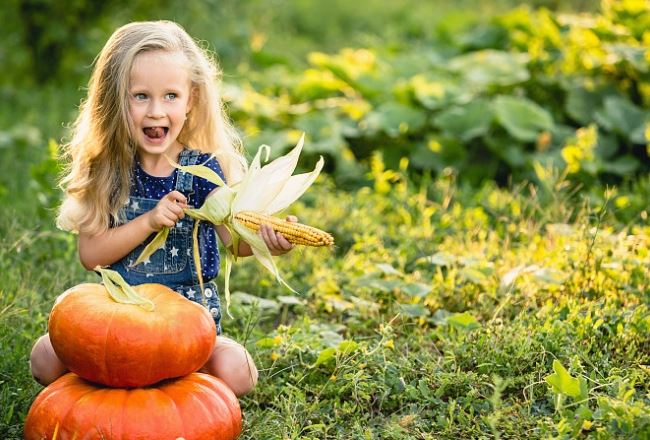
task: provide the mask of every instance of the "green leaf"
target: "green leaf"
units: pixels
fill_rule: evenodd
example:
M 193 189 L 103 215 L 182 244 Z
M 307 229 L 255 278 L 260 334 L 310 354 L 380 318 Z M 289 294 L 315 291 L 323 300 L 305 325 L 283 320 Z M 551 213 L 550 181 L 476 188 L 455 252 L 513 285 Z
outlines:
M 500 96 L 494 100 L 494 107 L 497 118 L 500 123 L 514 138 L 527 142 L 534 142 L 541 131 L 553 131 L 554 127 L 554 123 L 551 114 L 546 110 L 534 102 L 526 98 L 510 96 Z
M 636 171 L 640 164 L 637 158 L 633 156 L 629 155 L 625 155 L 610 161 L 604 161 L 602 165 L 602 169 L 607 172 L 619 175 L 620 176 L 626 176 L 631 174 Z
M 426 122 L 426 116 L 423 111 L 397 102 L 388 102 L 381 105 L 375 110 L 370 112 L 365 120 L 370 133 L 382 131 L 392 137 L 401 137 L 408 133 L 416 132 L 422 129 Z
M 399 307 L 400 312 L 407 316 L 411 318 L 418 318 L 430 315 L 430 310 L 421 304 L 400 304 Z
M 460 106 L 452 107 L 439 113 L 434 119 L 433 123 L 442 130 L 466 142 L 478 137 L 482 136 L 487 133 L 492 122 L 493 118 L 492 109 L 486 100 L 477 99 L 462 107 Z
M 132 267 L 140 264 L 145 261 L 156 252 L 156 251 L 164 246 L 170 232 L 170 227 L 163 227 L 155 236 L 151 242 L 145 247 L 135 262 L 131 264 Z
M 431 285 L 422 283 L 407 283 L 401 286 L 401 290 L 405 293 L 411 296 L 424 297 L 431 292 L 432 288 Z
M 547 383 L 551 385 L 555 393 L 562 394 L 575 398 L 583 396 L 584 391 L 579 379 L 572 377 L 556 358 L 553 362 L 553 367 L 554 373 L 547 376 L 544 379 Z
M 447 318 L 446 322 L 454 327 L 464 331 L 470 331 L 480 327 L 480 323 L 478 322 L 476 318 L 467 312 L 461 313 L 456 313 L 452 315 Z
M 459 273 L 460 276 L 466 280 L 471 282 L 475 284 L 482 284 L 486 283 L 488 279 L 484 273 L 479 270 L 472 267 L 464 267 Z
M 387 275 L 403 276 L 403 274 L 392 266 L 392 265 L 385 263 L 378 263 L 376 266 L 380 271 Z
M 617 133 L 630 141 L 633 133 L 643 130 L 647 116 L 646 112 L 632 103 L 626 98 L 619 96 L 609 96 L 604 100 L 603 107 L 595 113 L 595 117 L 599 124 L 600 124 L 610 131 Z
M 352 340 L 344 340 L 338 345 L 337 350 L 339 353 L 344 354 L 349 354 L 357 350 L 359 344 Z
M 279 303 L 271 299 L 264 298 L 250 294 L 245 292 L 238 291 L 232 293 L 232 300 L 237 303 L 247 305 L 254 305 L 258 307 L 263 310 L 269 310 L 274 311 L 279 308 Z
M 171 159 L 169 157 L 165 156 L 170 163 L 175 167 L 181 170 L 189 173 L 203 178 L 221 187 L 227 186 L 221 178 L 216 172 L 209 168 L 203 165 L 195 165 L 183 166 L 175 162 Z
M 109 269 L 105 269 L 98 266 L 94 269 L 101 274 L 104 285 L 108 292 L 110 297 L 116 302 L 122 304 L 128 304 L 137 305 L 148 311 L 152 311 L 155 310 L 155 305 L 151 300 L 144 298 L 137 293 L 134 288 L 127 283 L 118 272 Z
M 577 86 L 568 87 L 567 93 L 567 97 L 565 105 L 565 110 L 568 115 L 583 125 L 587 125 L 594 121 L 594 114 L 596 110 L 601 104 L 603 98 L 601 94 L 588 91 L 583 88 Z
M 551 268 L 540 268 L 534 272 L 534 277 L 539 280 L 549 284 L 558 285 L 563 284 L 567 277 L 565 273 L 559 270 Z
M 462 75 L 466 81 L 478 87 L 484 87 L 492 85 L 499 85 L 504 86 L 518 84 L 529 79 L 530 75 L 526 67 L 528 56 L 524 54 L 518 54 L 487 49 L 488 50 L 475 51 L 462 55 L 451 60 L 449 64 L 450 69 Z
M 338 349 L 331 347 L 325 349 L 321 351 L 316 361 L 312 366 L 313 367 L 320 365 L 334 358 L 335 355 Z
M 304 303 L 302 300 L 295 296 L 278 296 L 277 299 L 280 304 L 289 305 L 303 305 Z
M 263 348 L 270 348 L 274 347 L 278 345 L 275 338 L 266 337 L 261 339 L 256 342 L 256 347 Z
M 430 256 L 419 258 L 415 263 L 421 264 L 426 263 L 438 266 L 449 266 L 453 265 L 456 261 L 456 257 L 453 255 L 446 252 L 441 251 L 434 254 Z

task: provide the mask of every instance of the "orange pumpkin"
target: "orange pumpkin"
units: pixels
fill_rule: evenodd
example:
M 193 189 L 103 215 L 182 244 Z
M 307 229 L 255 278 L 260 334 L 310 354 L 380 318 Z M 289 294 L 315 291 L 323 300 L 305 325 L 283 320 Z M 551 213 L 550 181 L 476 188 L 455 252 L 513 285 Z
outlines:
M 38 395 L 25 419 L 24 434 L 25 440 L 58 439 L 100 439 L 123 440 L 132 439 L 165 440 L 182 438 L 188 440 L 229 440 L 238 438 L 242 428 L 241 412 L 237 398 L 221 380 L 203 373 L 193 373 L 183 378 L 166 381 L 154 387 L 130 389 L 116 389 L 94 385 L 69 372 L 55 381 Z
M 63 293 L 57 300 L 51 311 L 48 325 L 51 342 L 56 354 L 69 370 L 90 381 L 114 387 L 126 388 L 150 385 L 165 379 L 184 376 L 201 368 L 212 353 L 216 339 L 215 323 L 207 309 L 185 298 L 176 292 L 160 284 L 145 284 L 131 288 L 151 307 L 147 308 L 137 305 L 115 301 L 104 285 L 87 283 L 75 286 Z

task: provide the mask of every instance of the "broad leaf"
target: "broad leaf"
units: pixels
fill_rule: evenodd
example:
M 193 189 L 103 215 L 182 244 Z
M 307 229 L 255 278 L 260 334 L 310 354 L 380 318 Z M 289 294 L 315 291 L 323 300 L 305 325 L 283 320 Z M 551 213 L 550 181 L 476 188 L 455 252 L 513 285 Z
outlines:
M 491 85 L 499 85 L 504 86 L 517 84 L 528 80 L 530 75 L 526 67 L 528 56 L 524 54 L 516 54 L 488 49 L 487 50 L 475 51 L 468 54 L 459 56 L 451 60 L 449 64 L 450 69 L 462 75 L 466 81 L 477 86 L 482 88 Z
M 338 349 L 330 347 L 325 349 L 321 351 L 316 361 L 312 366 L 313 367 L 320 365 L 334 358 L 335 355 Z
M 465 106 L 456 106 L 443 111 L 435 117 L 433 121 L 436 126 L 465 142 L 483 135 L 487 133 L 492 122 L 493 118 L 492 110 L 487 101 L 479 99 L 471 102 Z
M 554 391 L 559 394 L 563 394 L 575 398 L 581 397 L 586 398 L 585 392 L 586 386 L 581 385 L 581 381 L 577 378 L 572 377 L 556 358 L 553 362 L 553 367 L 554 373 L 547 376 L 544 379 L 547 383 L 551 385 Z
M 510 96 L 499 96 L 494 102 L 494 107 L 497 118 L 500 123 L 514 138 L 527 142 L 534 142 L 541 131 L 553 131 L 554 127 L 554 123 L 551 114 L 546 110 L 534 102 L 526 98 Z
M 478 322 L 476 318 L 467 312 L 461 313 L 456 313 L 452 315 L 447 318 L 446 322 L 454 327 L 464 331 L 470 331 L 480 327 L 480 323 Z

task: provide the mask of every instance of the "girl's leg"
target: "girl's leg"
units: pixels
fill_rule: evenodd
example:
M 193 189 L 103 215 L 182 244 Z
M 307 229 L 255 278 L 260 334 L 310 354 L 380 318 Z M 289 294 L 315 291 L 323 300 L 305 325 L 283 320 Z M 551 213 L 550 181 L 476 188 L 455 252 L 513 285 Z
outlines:
M 44 386 L 48 385 L 67 372 L 66 368 L 56 355 L 49 338 L 48 332 L 37 340 L 32 349 L 29 362 L 32 375 L 36 381 Z
M 206 372 L 224 381 L 238 397 L 245 395 L 255 387 L 258 379 L 258 371 L 250 355 L 242 345 L 229 338 L 222 336 L 218 336 L 214 351 L 211 356 L 201 370 Z

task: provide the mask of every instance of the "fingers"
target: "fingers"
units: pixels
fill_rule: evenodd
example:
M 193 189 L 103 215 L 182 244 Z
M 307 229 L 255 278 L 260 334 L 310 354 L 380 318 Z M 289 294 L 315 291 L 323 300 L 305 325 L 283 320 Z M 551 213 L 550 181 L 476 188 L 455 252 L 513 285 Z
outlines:
M 172 202 L 181 206 L 181 208 L 186 208 L 188 207 L 187 202 L 187 198 L 183 194 L 178 191 L 172 191 L 166 195 L 165 198 Z
M 285 221 L 290 222 L 294 222 L 294 223 L 298 222 L 298 217 L 297 217 L 293 215 L 288 215 L 285 219 Z
M 275 233 L 279 245 L 282 250 L 287 251 L 291 250 L 293 248 L 293 244 L 288 241 L 281 233 Z
M 260 227 L 259 234 L 265 242 L 270 252 L 274 255 L 278 255 L 286 253 L 294 247 L 281 233 L 274 231 L 270 225 L 261 225 Z
M 162 226 L 169 227 L 174 227 L 177 222 L 185 217 L 184 209 L 188 208 L 187 199 L 183 194 L 178 191 L 172 191 L 161 198 L 156 207 L 152 213 L 152 226 L 155 230 L 159 230 Z
M 274 250 L 279 248 L 278 238 L 270 225 L 264 225 L 264 224 L 260 226 L 260 234 L 270 250 Z

